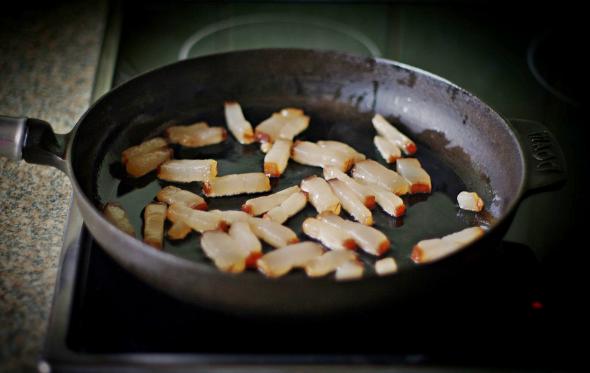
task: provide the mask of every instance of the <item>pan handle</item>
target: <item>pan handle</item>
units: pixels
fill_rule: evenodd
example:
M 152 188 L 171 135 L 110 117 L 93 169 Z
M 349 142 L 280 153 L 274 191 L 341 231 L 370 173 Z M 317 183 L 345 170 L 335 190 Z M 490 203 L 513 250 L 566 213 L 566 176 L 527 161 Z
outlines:
M 53 166 L 65 172 L 66 170 L 65 154 L 66 146 L 69 134 L 63 135 L 55 134 L 48 122 L 37 119 L 17 117 L 0 116 L 0 155 L 12 160 L 17 161 L 23 159 L 29 163 Z
M 525 156 L 527 179 L 526 177 L 525 195 L 529 195 L 535 193 L 550 190 L 556 190 L 562 187 L 565 183 L 567 179 L 566 161 L 562 150 L 554 135 L 543 125 L 535 121 L 520 119 L 511 119 L 509 120 L 516 132 Z

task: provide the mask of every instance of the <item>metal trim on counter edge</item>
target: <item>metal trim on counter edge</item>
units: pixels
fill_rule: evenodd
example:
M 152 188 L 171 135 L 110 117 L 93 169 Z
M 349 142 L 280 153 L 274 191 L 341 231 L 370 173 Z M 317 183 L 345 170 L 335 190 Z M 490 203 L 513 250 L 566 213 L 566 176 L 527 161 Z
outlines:
M 94 81 L 91 96 L 90 103 L 96 102 L 99 98 L 110 90 L 112 86 L 117 59 L 122 25 L 122 6 L 120 1 L 110 1 L 108 5 L 106 23 L 103 37 Z

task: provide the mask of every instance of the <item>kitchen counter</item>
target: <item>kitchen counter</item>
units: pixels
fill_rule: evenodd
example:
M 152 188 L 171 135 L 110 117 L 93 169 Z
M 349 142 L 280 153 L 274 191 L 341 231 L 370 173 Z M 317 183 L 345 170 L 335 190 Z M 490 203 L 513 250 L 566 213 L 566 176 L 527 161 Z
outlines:
M 62 243 L 62 237 L 71 197 L 71 186 L 67 177 L 59 171 L 50 167 L 31 165 L 24 162 L 15 162 L 0 158 L 0 372 L 33 370 L 42 347 L 51 305 Z M 1 14 L 0 47 L 0 113 L 4 115 L 34 117 L 49 121 L 57 133 L 67 133 L 88 107 L 103 33 L 106 6 L 104 2 L 63 2 L 56 5 L 39 5 L 33 9 L 14 9 Z

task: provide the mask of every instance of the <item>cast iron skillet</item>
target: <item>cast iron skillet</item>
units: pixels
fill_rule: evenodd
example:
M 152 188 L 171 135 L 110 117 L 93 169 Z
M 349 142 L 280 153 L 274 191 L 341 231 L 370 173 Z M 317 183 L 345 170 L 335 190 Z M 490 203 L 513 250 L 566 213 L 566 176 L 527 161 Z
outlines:
M 0 123 L 1 154 L 16 160 L 52 165 L 66 172 L 71 179 L 75 197 L 88 229 L 109 254 L 124 267 L 148 283 L 180 299 L 235 313 L 265 315 L 312 315 L 370 307 L 380 304 L 404 300 L 425 290 L 444 288 L 447 279 L 482 260 L 484 252 L 500 240 L 508 227 L 519 202 L 529 193 L 561 184 L 565 179 L 564 158 L 552 135 L 541 125 L 528 121 L 507 121 L 470 93 L 439 77 L 396 62 L 327 51 L 275 49 L 232 52 L 178 62 L 137 77 L 106 94 L 88 110 L 69 135 L 54 135 L 47 123 L 33 119 L 1 117 Z M 166 242 L 165 251 L 158 251 L 121 232 L 102 217 L 100 207 L 108 201 L 120 201 L 129 212 L 137 231 L 141 233 L 141 211 L 163 184 L 151 174 L 137 180 L 126 178 L 119 163 L 121 151 L 159 133 L 171 123 L 189 123 L 203 119 L 214 125 L 223 125 L 223 101 L 232 99 L 240 102 L 248 119 L 255 124 L 284 107 L 301 107 L 312 118 L 310 127 L 301 137 L 309 140 L 332 139 L 347 142 L 371 158 L 381 161 L 372 144 L 374 133 L 370 120 L 374 113 L 382 113 L 418 142 L 418 157 L 432 177 L 433 195 L 404 197 L 409 207 L 404 219 L 394 219 L 375 209 L 376 227 L 386 233 L 392 241 L 391 255 L 398 261 L 400 272 L 391 276 L 379 277 L 368 267 L 374 260 L 364 255 L 368 270 L 363 280 L 337 284 L 332 278 L 308 279 L 299 272 L 277 280 L 270 280 L 255 272 L 233 275 L 221 273 L 200 253 L 198 234 L 193 234 L 183 243 Z M 482 238 L 457 253 L 432 264 L 416 266 L 408 259 L 412 246 L 421 239 L 439 237 L 475 223 L 488 226 L 489 230 Z M 219 174 L 260 171 L 263 157 L 256 145 L 242 146 L 230 137 L 226 143 L 199 149 L 176 149 L 176 157 L 211 157 L 219 159 Z M 478 214 L 460 211 L 456 206 L 456 194 L 462 190 L 476 190 L 486 201 L 486 212 Z M 273 185 L 273 191 L 298 183 L 304 176 L 321 173 L 319 169 L 302 166 L 291 162 L 285 175 Z M 237 209 L 247 197 L 209 199 L 210 208 Z M 300 227 L 304 217 L 315 215 L 309 207 L 287 224 L 303 238 Z M 197 192 L 197 183 L 183 186 Z

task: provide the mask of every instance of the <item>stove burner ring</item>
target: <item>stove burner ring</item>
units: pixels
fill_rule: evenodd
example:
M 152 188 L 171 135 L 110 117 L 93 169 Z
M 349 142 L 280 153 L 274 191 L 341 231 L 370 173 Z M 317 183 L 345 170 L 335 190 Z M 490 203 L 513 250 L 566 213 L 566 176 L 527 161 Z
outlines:
M 551 77 L 546 75 L 544 71 L 542 71 L 539 65 L 540 57 L 543 48 L 551 48 L 551 37 L 556 36 L 550 31 L 542 34 L 534 38 L 531 42 L 527 50 L 527 64 L 530 71 L 537 82 L 547 91 L 552 95 L 564 102 L 577 107 L 581 104 L 576 99 L 565 93 L 554 84 L 552 84 Z M 564 68 L 556 67 L 562 71 L 567 71 Z
M 296 24 L 309 26 L 334 32 L 345 36 L 361 45 L 374 57 L 379 57 L 383 54 L 380 49 L 371 39 L 361 32 L 344 24 L 341 24 L 324 18 L 304 16 L 300 18 L 296 17 L 268 14 L 260 14 L 258 15 L 229 18 L 216 23 L 211 24 L 197 31 L 188 38 L 181 46 L 178 56 L 178 60 L 183 60 L 189 58 L 190 52 L 197 43 L 214 34 L 234 28 L 238 27 L 269 24 Z

